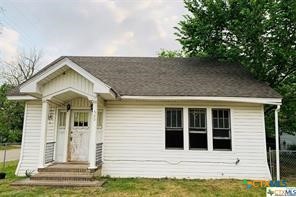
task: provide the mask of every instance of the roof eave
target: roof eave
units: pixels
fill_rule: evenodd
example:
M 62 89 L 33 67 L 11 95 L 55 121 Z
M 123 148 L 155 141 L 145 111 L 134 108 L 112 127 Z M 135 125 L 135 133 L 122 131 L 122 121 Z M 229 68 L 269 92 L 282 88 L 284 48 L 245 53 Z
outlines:
M 121 96 L 122 101 L 123 100 L 137 100 L 166 101 L 176 100 L 179 101 L 213 101 L 234 102 L 249 103 L 266 104 L 277 105 L 281 105 L 282 103 L 282 98 L 265 98 L 245 97 L 221 97 L 201 96 L 131 96 L 125 95 L 127 96 Z

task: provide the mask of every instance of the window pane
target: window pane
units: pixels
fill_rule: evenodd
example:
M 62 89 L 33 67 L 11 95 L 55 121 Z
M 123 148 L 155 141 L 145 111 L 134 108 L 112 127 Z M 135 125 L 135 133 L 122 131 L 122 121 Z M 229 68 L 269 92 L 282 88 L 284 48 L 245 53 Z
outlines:
M 80 112 L 79 114 L 78 112 L 79 118 L 79 126 L 83 126 L 84 118 L 84 114 Z
M 183 130 L 174 130 L 176 131 L 167 130 L 166 133 L 166 137 L 165 141 L 166 145 L 166 148 L 183 148 Z
M 227 150 L 231 150 L 231 139 L 230 130 L 231 132 L 230 123 L 230 110 L 228 109 L 214 109 L 212 110 L 213 120 L 213 148 L 216 149 Z
M 182 128 L 183 126 L 182 113 L 182 109 L 177 108 L 175 109 L 166 109 L 166 128 Z
M 189 109 L 189 127 L 192 128 L 205 128 L 206 126 L 206 109 Z
M 224 110 L 224 118 L 228 118 L 229 116 L 229 111 L 228 110 Z
M 97 124 L 98 128 L 102 128 L 103 126 L 103 112 L 104 111 L 100 110 L 98 112 L 98 119 Z
M 213 132 L 213 137 L 230 137 L 229 134 L 229 130 L 227 129 L 214 129 Z
M 177 118 L 177 125 L 176 123 L 177 127 L 180 127 L 178 128 L 182 127 L 182 114 L 180 110 L 176 110 Z
M 224 120 L 224 128 L 229 128 L 229 120 L 230 119 L 226 118 Z
M 58 117 L 59 124 L 58 122 L 59 127 L 64 127 L 65 125 L 65 112 L 59 112 L 59 119 Z
M 206 113 L 202 113 L 201 116 L 201 127 L 206 127 Z
M 192 149 L 196 148 L 199 149 L 207 149 L 207 135 L 205 132 L 204 134 L 200 133 L 189 133 L 189 147 Z
M 86 112 L 84 112 L 84 126 L 87 127 L 88 125 L 88 113 Z
M 78 126 L 79 119 L 78 114 L 76 111 L 74 114 L 74 126 Z
M 218 119 L 217 118 L 213 118 L 213 126 L 214 128 L 218 128 Z
M 172 123 L 171 120 L 171 111 L 170 110 L 166 110 L 166 127 L 171 127 Z
M 220 118 L 219 117 L 218 128 L 224 128 L 223 125 L 223 120 L 224 119 Z
M 189 111 L 189 127 L 193 128 L 195 124 L 194 123 L 194 118 L 193 114 Z
M 220 150 L 218 149 L 223 150 L 231 150 L 231 139 L 214 139 L 213 142 L 213 149 Z
M 172 110 L 172 127 L 177 127 L 177 122 L 176 124 L 177 118 L 176 117 L 177 115 L 176 110 Z

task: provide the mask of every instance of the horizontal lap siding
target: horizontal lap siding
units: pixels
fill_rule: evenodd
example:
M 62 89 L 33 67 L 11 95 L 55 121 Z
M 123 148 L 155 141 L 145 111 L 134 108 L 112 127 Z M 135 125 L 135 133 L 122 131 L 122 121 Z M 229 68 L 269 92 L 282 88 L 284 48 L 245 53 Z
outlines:
M 49 116 L 51 116 L 51 119 L 48 119 L 47 130 L 47 142 L 55 142 L 55 129 L 56 113 L 56 108 L 52 106 L 50 106 L 49 111 Z
M 22 151 L 19 165 L 16 174 L 20 176 L 24 176 L 26 171 L 26 170 L 33 171 L 33 169 L 36 174 L 36 170 L 38 166 L 39 160 L 40 141 L 41 119 L 41 107 L 42 109 L 41 103 L 32 103 L 28 102 L 26 105 L 25 118 L 25 122 L 24 126 L 23 131 Z
M 103 151 L 103 174 L 118 177 L 150 177 L 203 178 L 238 178 L 265 179 L 270 178 L 269 171 L 267 165 L 265 149 L 265 137 L 263 113 L 262 106 L 258 105 L 254 106 L 226 105 L 222 106 L 231 108 L 232 122 L 232 135 L 233 151 L 209 151 L 187 150 L 165 150 L 164 145 L 165 138 L 164 131 L 164 111 L 165 103 L 128 103 L 112 102 L 106 104 L 106 110 Z M 208 105 L 204 104 L 204 107 L 216 107 L 219 105 Z M 176 106 L 186 106 L 186 104 L 175 103 Z M 238 165 L 234 164 L 238 158 L 240 161 Z M 191 103 L 189 107 L 195 107 Z

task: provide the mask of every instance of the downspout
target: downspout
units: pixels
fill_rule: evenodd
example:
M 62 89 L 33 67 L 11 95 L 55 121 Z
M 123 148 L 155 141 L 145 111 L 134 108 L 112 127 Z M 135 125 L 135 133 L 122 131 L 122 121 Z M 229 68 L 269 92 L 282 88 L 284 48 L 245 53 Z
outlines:
M 280 105 L 277 105 L 277 108 L 275 110 L 275 133 L 276 149 L 276 170 L 277 180 L 280 180 L 280 166 L 279 149 L 279 134 L 278 117 L 278 113 L 280 110 Z

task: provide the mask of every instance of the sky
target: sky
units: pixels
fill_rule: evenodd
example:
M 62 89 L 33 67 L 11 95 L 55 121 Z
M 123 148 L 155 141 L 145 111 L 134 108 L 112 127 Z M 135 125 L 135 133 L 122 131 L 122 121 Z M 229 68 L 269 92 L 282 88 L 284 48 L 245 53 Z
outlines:
M 42 51 L 42 64 L 45 65 L 52 61 L 60 56 L 69 55 L 112 56 L 156 56 L 160 49 L 166 49 L 177 50 L 181 48 L 180 44 L 176 41 L 175 30 L 174 28 L 186 12 L 182 0 L 0 0 L 0 7 L 3 8 L 0 14 L 0 21 L 1 25 L 0 32 L 0 60 L 5 61 L 13 61 L 19 52 L 28 51 L 34 48 Z

